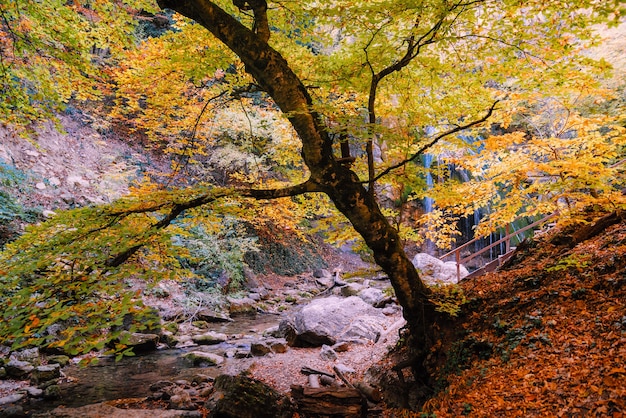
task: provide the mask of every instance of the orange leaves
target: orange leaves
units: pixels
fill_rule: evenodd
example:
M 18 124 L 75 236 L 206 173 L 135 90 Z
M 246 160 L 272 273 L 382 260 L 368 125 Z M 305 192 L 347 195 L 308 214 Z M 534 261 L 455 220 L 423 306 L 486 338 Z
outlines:
M 436 413 L 437 417 L 455 417 L 463 414 L 463 405 L 471 405 L 471 416 L 533 417 L 552 416 L 564 417 L 583 416 L 623 417 L 626 413 L 626 366 L 622 363 L 626 357 L 626 341 L 623 314 L 626 310 L 626 289 L 622 273 L 626 267 L 624 246 L 626 242 L 626 224 L 622 222 L 600 235 L 566 251 L 550 245 L 539 245 L 520 262 L 506 270 L 470 280 L 465 285 L 467 296 L 475 299 L 474 311 L 463 324 L 471 339 L 491 342 L 495 350 L 490 358 L 482 361 L 474 360 L 461 374 L 445 376 L 451 383 L 445 391 L 427 403 L 425 411 Z M 550 266 L 559 265 L 559 260 L 585 257 L 590 263 L 584 268 L 569 267 L 563 270 L 550 270 Z M 523 284 L 526 277 L 542 276 L 541 285 L 529 289 Z
M 610 370 L 604 377 L 602 383 L 608 387 L 613 388 L 623 388 L 626 377 L 626 370 L 622 367 L 618 367 Z
M 30 315 L 28 319 L 32 322 L 24 327 L 24 334 L 30 334 L 31 329 L 35 328 L 36 327 L 40 324 L 40 319 L 35 315 Z

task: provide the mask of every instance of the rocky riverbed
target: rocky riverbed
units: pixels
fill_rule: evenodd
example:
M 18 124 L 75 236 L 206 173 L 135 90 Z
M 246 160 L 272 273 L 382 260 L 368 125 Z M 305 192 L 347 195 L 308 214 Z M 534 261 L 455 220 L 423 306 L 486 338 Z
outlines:
M 399 328 L 403 325 L 401 310 L 389 292 L 389 283 L 384 277 L 376 274 L 365 277 L 353 275 L 345 280 L 338 272 L 320 270 L 296 279 L 283 278 L 279 286 L 275 277 L 270 289 L 253 289 L 245 296 L 231 300 L 231 313 L 216 313 L 208 310 L 196 311 L 193 317 L 183 318 L 177 316 L 176 327 L 166 326 L 160 334 L 134 334 L 133 340 L 141 354 L 117 362 L 111 358 L 100 358 L 97 364 L 84 368 L 77 365 L 78 358 L 45 355 L 34 349 L 13 352 L 3 347 L 3 366 L 0 370 L 4 378 L 0 387 L 0 416 L 115 416 L 121 408 L 128 417 L 132 408 L 157 410 L 168 416 L 200 416 L 210 408 L 217 409 L 214 398 L 215 380 L 220 375 L 244 375 L 264 383 L 282 395 L 288 395 L 293 385 L 308 386 L 310 377 L 301 370 L 313 370 L 336 377 L 326 385 L 342 386 L 366 380 L 367 368 L 380 359 L 397 340 Z M 289 308 L 268 310 L 267 298 L 280 298 Z M 160 312 L 171 315 L 173 307 L 162 304 Z

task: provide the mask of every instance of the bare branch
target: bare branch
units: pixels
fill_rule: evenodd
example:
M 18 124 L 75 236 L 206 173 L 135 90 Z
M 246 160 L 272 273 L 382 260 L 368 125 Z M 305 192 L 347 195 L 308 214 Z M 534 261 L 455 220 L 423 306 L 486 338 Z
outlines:
M 459 125 L 438 135 L 429 142 L 423 146 L 415 153 L 410 157 L 402 161 L 387 168 L 377 175 L 374 179 L 376 181 L 388 174 L 392 171 L 401 167 L 416 159 L 425 151 L 433 146 L 443 138 L 477 125 L 487 120 L 493 113 L 497 104 L 501 100 L 496 100 L 488 110 L 486 114 L 481 118 L 463 125 Z

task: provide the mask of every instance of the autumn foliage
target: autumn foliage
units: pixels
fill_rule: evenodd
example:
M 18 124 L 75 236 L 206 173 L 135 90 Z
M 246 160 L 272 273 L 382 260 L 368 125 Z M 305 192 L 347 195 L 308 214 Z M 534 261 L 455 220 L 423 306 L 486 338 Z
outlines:
M 623 218 L 592 237 L 572 246 L 576 228 L 559 228 L 528 243 L 499 271 L 461 282 L 468 300 L 456 325 L 455 338 L 445 339 L 432 351 L 434 395 L 425 404 L 419 413 L 397 410 L 390 411 L 387 416 L 406 417 L 434 416 L 439 417 L 473 416 L 478 417 L 572 417 L 576 416 L 621 417 L 626 411 L 624 380 L 626 376 L 623 360 L 626 355 L 625 333 L 626 289 L 626 225 Z
M 145 311 L 138 294 L 129 292 L 126 279 L 187 278 L 190 272 L 179 264 L 186 251 L 174 242 L 196 227 L 219 235 L 225 216 L 260 224 L 269 217 L 296 231 L 314 224 L 339 242 L 361 237 L 389 276 L 408 319 L 415 328 L 432 326 L 427 312 L 429 293 L 403 250 L 408 240 L 419 246 L 429 239 L 443 247 L 455 245 L 459 220 L 480 211 L 484 216 L 474 232 L 485 235 L 518 218 L 558 213 L 558 226 L 585 225 L 587 210 L 620 211 L 624 209 L 624 102 L 619 90 L 604 87 L 611 68 L 604 60 L 594 60 L 583 54 L 598 41 L 592 25 L 617 24 L 625 11 L 616 1 L 432 1 L 332 2 L 321 8 L 318 2 L 263 2 L 158 1 L 171 9 L 161 11 L 153 1 L 53 1 L 42 2 L 7 1 L 0 4 L 0 114 L 5 125 L 21 126 L 27 138 L 30 125 L 73 106 L 85 106 L 96 114 L 104 129 L 121 132 L 153 152 L 171 156 L 172 168 L 165 173 L 147 173 L 131 195 L 107 205 L 73 209 L 31 228 L 2 252 L 0 263 L 3 306 L 0 339 L 17 347 L 35 345 L 62 348 L 74 354 L 108 347 L 112 353 L 128 353 L 116 327 L 123 317 Z M 421 164 L 424 154 L 438 157 L 436 166 Z M 424 198 L 434 199 L 434 209 L 425 215 Z M 515 330 L 527 325 L 513 321 L 506 326 Z M 49 328 L 60 321 L 64 327 L 56 334 Z M 528 329 L 529 335 L 540 339 L 537 329 Z M 151 325 L 137 321 L 134 330 Z

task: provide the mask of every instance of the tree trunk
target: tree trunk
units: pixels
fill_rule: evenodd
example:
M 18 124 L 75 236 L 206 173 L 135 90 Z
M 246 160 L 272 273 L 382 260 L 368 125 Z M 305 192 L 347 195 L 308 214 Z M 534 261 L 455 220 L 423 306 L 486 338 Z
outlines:
M 416 270 L 404 251 L 399 235 L 383 215 L 374 197 L 363 185 L 355 173 L 334 158 L 332 150 L 332 142 L 318 114 L 312 110 L 312 100 L 306 88 L 289 66 L 286 60 L 259 35 L 246 27 L 212 2 L 205 0 L 158 0 L 159 7 L 172 9 L 202 25 L 227 46 L 244 62 L 246 69 L 272 98 L 289 120 L 302 142 L 302 156 L 310 171 L 310 182 L 314 183 L 317 189 L 326 193 L 337 207 L 348 219 L 372 251 L 377 264 L 386 272 L 390 279 L 412 335 L 418 348 L 427 348 L 434 314 L 433 307 L 428 298 L 429 290 L 420 279 Z

